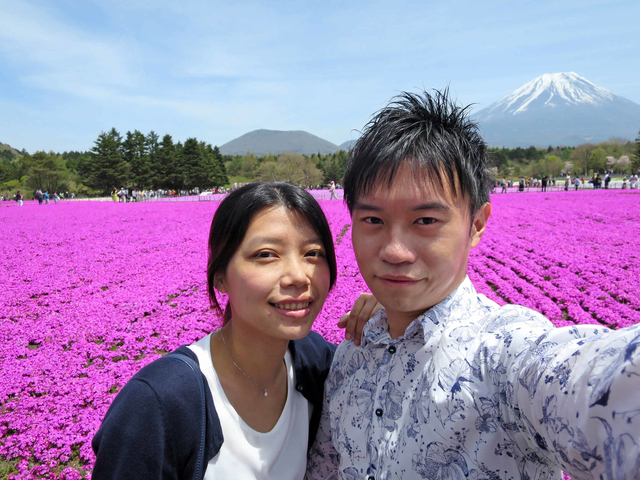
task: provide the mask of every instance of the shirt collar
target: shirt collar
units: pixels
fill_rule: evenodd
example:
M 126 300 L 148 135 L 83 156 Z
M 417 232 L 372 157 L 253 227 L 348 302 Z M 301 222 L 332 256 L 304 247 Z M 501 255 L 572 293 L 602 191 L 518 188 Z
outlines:
M 480 302 L 476 290 L 467 275 L 462 283 L 447 297 L 418 316 L 408 327 L 405 333 L 401 338 L 407 339 L 416 337 L 422 334 L 423 341 L 426 343 L 434 329 L 439 325 L 446 322 L 450 319 L 468 315 Z M 384 307 L 366 323 L 363 332 L 363 346 L 368 343 L 387 344 L 394 341 L 390 336 L 387 316 Z

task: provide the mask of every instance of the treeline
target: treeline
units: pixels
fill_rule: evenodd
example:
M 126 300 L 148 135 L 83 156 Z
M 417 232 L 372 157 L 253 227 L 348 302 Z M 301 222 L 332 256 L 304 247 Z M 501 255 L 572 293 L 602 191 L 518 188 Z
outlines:
M 235 182 L 242 183 L 256 180 L 273 181 L 289 181 L 302 186 L 314 186 L 330 184 L 331 180 L 341 184 L 349 158 L 348 152 L 342 150 L 332 154 L 321 155 L 323 154 L 304 155 L 297 153 L 283 153 L 276 156 L 272 154 L 258 157 L 249 152 L 243 156 L 232 156 L 225 164 L 229 176 Z
M 31 155 L 24 150 L 18 155 L 8 150 L 0 150 L 0 195 L 7 197 L 19 190 L 27 197 L 37 188 L 51 192 L 74 192 L 79 196 L 95 196 L 109 194 L 113 188 L 178 190 L 208 189 L 259 180 L 272 181 L 290 181 L 299 185 L 312 187 L 332 182 L 341 183 L 349 160 L 349 153 L 343 150 L 329 155 L 288 153 L 257 157 L 249 152 L 245 155 L 233 156 L 222 155 L 218 148 L 195 138 L 175 143 L 169 134 L 160 137 L 152 131 L 145 135 L 139 131 L 127 132 L 123 138 L 114 128 L 99 135 L 90 151 L 55 153 L 37 152 Z M 607 171 L 627 176 L 640 170 L 640 133 L 635 142 L 615 138 L 598 144 L 585 143 L 577 147 L 519 148 L 490 148 L 489 156 L 492 173 L 496 178 L 541 177 L 546 175 L 552 177 L 564 174 L 587 176 Z
M 83 184 L 95 191 L 107 193 L 114 188 L 124 187 L 141 190 L 154 189 L 190 190 L 196 187 L 202 189 L 219 187 L 228 183 L 223 157 L 218 148 L 195 138 L 189 138 L 183 143 L 174 143 L 171 135 L 164 135 L 161 139 L 153 130 L 144 136 L 140 131 L 128 132 L 123 139 L 116 129 L 112 128 L 109 132 L 104 132 L 99 135 L 88 155 L 62 154 L 67 160 L 67 166 L 77 173 Z
M 160 141 L 158 134 L 152 131 L 145 135 L 139 131 L 127 132 L 124 137 L 113 127 L 109 132 L 102 132 L 95 141 L 92 149 L 87 152 L 65 152 L 61 154 L 52 152 L 37 152 L 32 155 L 25 152 L 18 156 L 4 151 L 0 157 L 0 190 L 6 195 L 20 189 L 29 196 L 32 191 L 38 188 L 51 192 L 72 191 L 81 196 L 95 196 L 109 194 L 113 188 L 123 188 L 143 190 L 185 190 L 213 188 L 229 184 L 223 157 L 218 148 L 195 138 L 189 138 L 183 143 L 175 143 L 170 135 L 164 135 Z
M 525 148 L 489 148 L 489 157 L 493 174 L 500 178 L 526 177 L 541 178 L 545 176 L 556 177 L 563 173 L 578 176 L 588 176 L 607 171 L 615 174 L 626 175 L 636 172 L 640 169 L 640 133 L 635 143 L 624 139 L 613 138 L 607 141 L 596 144 L 587 143 L 574 147 L 556 147 L 550 146 L 546 149 L 533 147 Z

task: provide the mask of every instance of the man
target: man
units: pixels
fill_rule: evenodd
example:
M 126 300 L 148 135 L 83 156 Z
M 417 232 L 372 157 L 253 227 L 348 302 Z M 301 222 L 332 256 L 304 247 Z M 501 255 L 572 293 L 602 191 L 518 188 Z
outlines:
M 640 467 L 640 325 L 616 331 L 593 325 L 556 328 L 540 314 L 521 306 L 508 305 L 501 307 L 476 292 L 466 273 L 469 251 L 480 243 L 491 213 L 485 144 L 464 109 L 451 103 L 446 92 L 420 95 L 404 93 L 373 118 L 354 147 L 344 182 L 346 202 L 351 212 L 353 246 L 362 277 L 384 308 L 365 325 L 360 347 L 346 340 L 338 347 L 326 385 L 323 419 L 308 461 L 307 479 L 469 479 L 480 480 L 561 479 L 561 469 L 577 479 L 637 478 Z
M 330 193 L 330 199 L 337 199 L 336 191 L 336 187 L 334 181 L 331 181 L 329 189 Z

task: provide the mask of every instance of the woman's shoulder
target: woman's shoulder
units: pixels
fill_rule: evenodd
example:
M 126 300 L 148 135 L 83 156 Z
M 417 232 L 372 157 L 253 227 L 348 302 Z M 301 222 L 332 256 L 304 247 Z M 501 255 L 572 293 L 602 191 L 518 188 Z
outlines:
M 129 406 L 134 405 L 142 411 L 146 409 L 159 407 L 166 411 L 176 411 L 189 410 L 192 406 L 193 401 L 200 398 L 198 377 L 194 373 L 190 373 L 191 369 L 188 364 L 178 359 L 174 353 L 180 353 L 189 357 L 198 364 L 195 354 L 185 347 L 180 347 L 179 349 L 152 362 L 141 369 L 130 379 L 118 395 L 114 404 L 123 403 Z M 120 406 L 126 408 L 124 404 Z
M 337 346 L 325 340 L 322 336 L 315 332 L 310 332 L 307 336 L 301 339 L 289 342 L 289 348 L 296 373 L 296 389 L 304 395 L 313 404 L 321 404 L 324 384 L 330 369 L 334 353 Z
M 289 348 L 294 358 L 294 363 L 297 356 L 300 360 L 315 363 L 319 361 L 326 360 L 330 363 L 337 347 L 335 344 L 329 342 L 316 332 L 312 331 L 306 336 L 299 340 L 294 340 L 289 343 Z

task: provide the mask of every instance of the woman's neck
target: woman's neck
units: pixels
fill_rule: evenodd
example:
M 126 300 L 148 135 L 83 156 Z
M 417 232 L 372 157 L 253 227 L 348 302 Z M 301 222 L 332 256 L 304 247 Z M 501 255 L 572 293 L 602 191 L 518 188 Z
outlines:
M 289 340 L 277 339 L 265 335 L 252 329 L 237 324 L 230 320 L 215 336 L 219 336 L 231 364 L 229 367 L 234 368 L 262 387 L 268 389 L 283 369 L 284 364 L 283 360 L 288 346 Z

